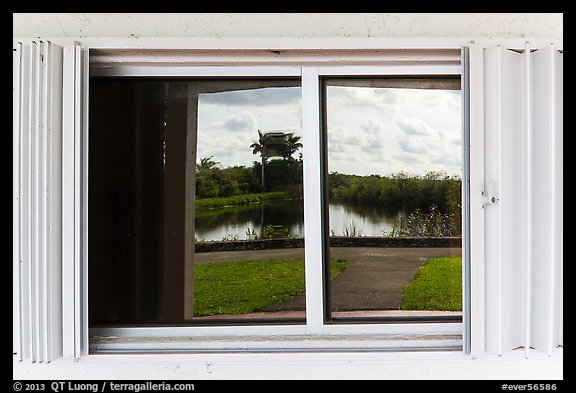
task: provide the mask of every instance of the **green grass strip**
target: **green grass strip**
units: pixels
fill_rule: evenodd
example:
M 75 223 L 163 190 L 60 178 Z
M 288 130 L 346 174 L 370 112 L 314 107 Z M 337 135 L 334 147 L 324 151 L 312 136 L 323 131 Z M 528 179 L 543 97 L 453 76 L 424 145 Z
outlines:
M 414 279 L 404 290 L 402 300 L 401 309 L 408 310 L 462 311 L 462 261 L 460 257 L 446 257 L 444 258 L 436 258 L 428 260 L 419 270 Z
M 194 316 L 237 314 L 251 313 L 260 311 L 267 306 L 290 298 L 301 293 L 305 290 L 304 261 L 301 257 L 296 259 L 274 260 L 253 260 L 219 263 L 197 264 L 195 268 L 194 309 Z M 350 262 L 341 259 L 330 262 L 331 279 L 350 266 Z
M 281 191 L 275 192 L 259 193 L 238 195 L 227 197 L 206 198 L 202 199 L 196 199 L 195 204 L 195 209 L 201 209 L 222 207 L 229 206 L 235 206 L 272 200 L 277 200 L 288 199 L 288 193 Z

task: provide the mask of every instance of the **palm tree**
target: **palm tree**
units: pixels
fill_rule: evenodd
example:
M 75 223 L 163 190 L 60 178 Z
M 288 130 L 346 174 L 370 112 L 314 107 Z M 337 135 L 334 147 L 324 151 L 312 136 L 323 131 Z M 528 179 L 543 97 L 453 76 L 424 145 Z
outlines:
M 293 132 L 289 133 L 279 131 L 264 133 L 258 129 L 259 141 L 252 144 L 250 146 L 253 150 L 253 154 L 261 154 L 262 165 L 261 168 L 262 187 L 264 190 L 265 184 L 265 166 L 266 162 L 270 157 L 279 156 L 283 157 L 286 161 L 294 161 L 293 154 L 304 145 L 298 141 L 302 138 L 299 136 L 295 136 Z
M 295 159 L 291 156 L 298 151 L 298 149 L 302 148 L 303 146 L 301 142 L 299 142 L 301 138 L 300 136 L 295 136 L 294 133 L 288 133 L 286 136 L 286 154 L 285 159 L 287 159 L 291 161 Z
M 264 169 L 266 160 L 269 158 L 272 152 L 267 145 L 267 139 L 265 134 L 258 130 L 259 140 L 258 142 L 254 142 L 249 147 L 253 149 L 252 154 L 260 154 L 262 163 L 261 168 L 261 182 L 263 190 L 265 189 L 265 182 Z
M 211 157 L 204 157 L 200 159 L 200 163 L 195 165 L 198 171 L 205 170 L 210 170 L 215 168 L 221 163 L 214 160 L 213 161 L 213 156 L 209 156 Z

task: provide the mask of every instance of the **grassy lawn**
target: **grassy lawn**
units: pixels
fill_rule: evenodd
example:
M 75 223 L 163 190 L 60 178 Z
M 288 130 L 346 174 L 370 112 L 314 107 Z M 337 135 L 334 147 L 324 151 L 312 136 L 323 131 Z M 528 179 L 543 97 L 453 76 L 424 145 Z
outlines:
M 429 310 L 462 311 L 462 262 L 460 257 L 446 257 L 444 258 L 436 258 L 428 260 L 420 269 L 413 280 L 404 290 L 402 301 L 401 309 L 408 310 Z
M 274 260 L 257 260 L 235 261 L 223 263 L 198 264 L 195 269 L 194 312 L 195 316 L 222 314 L 239 314 L 257 312 L 267 306 L 290 298 L 304 291 L 305 287 L 304 270 L 304 261 L 301 257 L 296 259 Z M 330 263 L 331 279 L 350 266 L 350 262 L 338 259 Z
M 280 200 L 288 198 L 288 193 L 281 191 L 275 192 L 260 193 L 252 194 L 238 195 L 227 197 L 220 197 L 212 198 L 196 199 L 195 204 L 195 208 L 198 209 L 214 208 L 228 206 L 235 206 L 272 200 Z

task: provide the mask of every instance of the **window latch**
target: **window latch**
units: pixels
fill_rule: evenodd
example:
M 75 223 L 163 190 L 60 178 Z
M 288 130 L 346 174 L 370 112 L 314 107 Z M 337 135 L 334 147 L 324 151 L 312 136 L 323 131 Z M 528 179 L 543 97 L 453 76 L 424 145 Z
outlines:
M 483 208 L 488 205 L 494 205 L 498 203 L 499 199 L 497 195 L 497 191 L 496 182 L 492 179 L 491 179 L 486 183 L 485 188 L 482 192 L 482 208 Z

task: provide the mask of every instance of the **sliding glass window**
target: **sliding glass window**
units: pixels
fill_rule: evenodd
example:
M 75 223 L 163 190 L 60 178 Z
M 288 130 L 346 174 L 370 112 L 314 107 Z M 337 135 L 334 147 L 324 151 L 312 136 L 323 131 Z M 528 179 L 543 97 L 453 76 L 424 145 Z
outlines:
M 91 327 L 105 326 L 285 323 L 305 323 L 304 234 L 303 225 L 301 91 L 299 78 L 218 78 L 174 79 L 112 77 L 93 77 L 90 82 L 89 154 L 89 318 Z
M 371 321 L 462 321 L 462 139 L 460 78 L 446 77 L 367 77 L 345 78 L 327 77 L 322 80 L 323 105 L 325 198 L 324 202 L 325 236 L 329 238 L 325 252 L 326 320 L 330 322 Z M 345 268 L 336 278 L 328 279 L 341 264 Z

